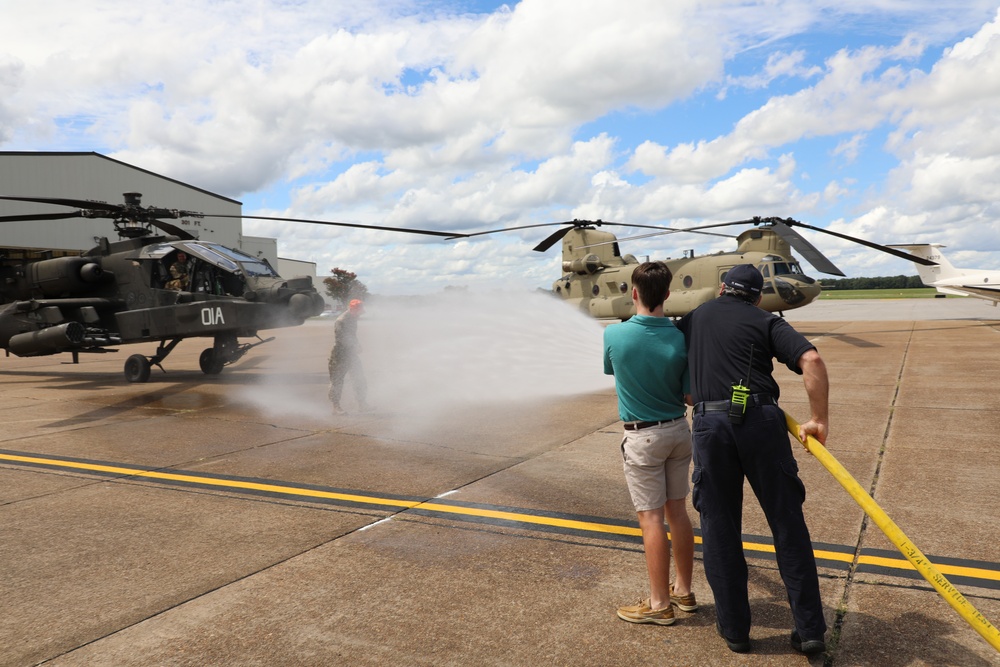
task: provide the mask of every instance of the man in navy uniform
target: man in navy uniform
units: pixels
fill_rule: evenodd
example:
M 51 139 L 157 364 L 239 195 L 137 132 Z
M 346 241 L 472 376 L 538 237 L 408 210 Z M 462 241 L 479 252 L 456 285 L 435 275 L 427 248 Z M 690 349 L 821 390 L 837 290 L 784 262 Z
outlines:
M 717 629 L 732 652 L 749 652 L 751 617 L 747 586 L 748 572 L 742 545 L 742 510 L 744 478 L 748 479 L 771 528 L 779 570 L 786 589 L 794 621 L 790 645 L 806 654 L 825 652 L 824 636 L 826 629 L 811 541 L 802 510 L 805 492 L 789 442 L 784 412 L 778 407 L 779 388 L 772 376 L 773 358 L 803 377 L 811 412 L 810 420 L 802 424 L 798 436 L 803 443 L 809 434 L 825 444 L 828 427 L 828 378 L 825 364 L 813 345 L 781 318 L 758 308 L 764 280 L 754 265 L 746 264 L 732 268 L 724 275 L 719 297 L 696 308 L 677 323 L 687 341 L 693 412 L 693 505 L 700 514 L 705 573 L 716 600 Z

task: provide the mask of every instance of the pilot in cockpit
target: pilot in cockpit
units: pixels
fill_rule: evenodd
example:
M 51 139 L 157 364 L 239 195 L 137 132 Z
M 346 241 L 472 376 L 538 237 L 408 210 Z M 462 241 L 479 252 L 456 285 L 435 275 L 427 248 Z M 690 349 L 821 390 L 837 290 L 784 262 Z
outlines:
M 190 279 L 188 264 L 188 257 L 184 251 L 177 251 L 174 262 L 170 264 L 169 271 L 171 278 L 165 284 L 166 289 L 181 291 L 185 291 L 189 289 Z

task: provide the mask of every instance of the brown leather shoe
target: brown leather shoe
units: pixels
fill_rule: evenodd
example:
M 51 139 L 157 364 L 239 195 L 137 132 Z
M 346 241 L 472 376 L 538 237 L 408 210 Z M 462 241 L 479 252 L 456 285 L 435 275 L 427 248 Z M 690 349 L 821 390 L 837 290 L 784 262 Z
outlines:
M 618 617 L 628 622 L 635 623 L 650 623 L 660 625 L 672 625 L 675 621 L 673 609 L 671 605 L 659 610 L 653 610 L 650 606 L 650 599 L 647 598 L 634 605 L 619 607 L 617 611 Z
M 669 593 L 671 604 L 686 612 L 694 612 L 698 610 L 698 605 L 696 601 L 695 594 L 691 592 L 683 596 L 675 595 L 673 589 L 673 585 L 669 584 Z

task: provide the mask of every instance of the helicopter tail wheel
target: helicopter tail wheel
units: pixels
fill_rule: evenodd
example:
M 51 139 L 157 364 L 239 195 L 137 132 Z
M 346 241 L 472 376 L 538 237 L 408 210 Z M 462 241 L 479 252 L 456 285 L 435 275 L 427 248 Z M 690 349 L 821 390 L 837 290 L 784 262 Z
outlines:
M 126 362 L 124 368 L 124 372 L 126 380 L 131 383 L 143 383 L 148 381 L 150 377 L 151 365 L 148 359 L 144 356 L 140 354 L 134 354 L 129 357 Z
M 199 358 L 199 364 L 201 369 L 205 374 L 212 375 L 220 374 L 225 364 L 225 361 L 222 355 L 217 352 L 214 348 L 206 348 L 201 354 Z

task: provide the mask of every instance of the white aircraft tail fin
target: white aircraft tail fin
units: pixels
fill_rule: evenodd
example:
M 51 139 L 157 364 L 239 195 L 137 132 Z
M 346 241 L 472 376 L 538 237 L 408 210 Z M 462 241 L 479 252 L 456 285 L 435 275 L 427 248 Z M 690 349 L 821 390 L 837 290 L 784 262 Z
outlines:
M 939 280 L 962 275 L 962 272 L 954 268 L 951 264 L 938 249 L 946 246 L 939 244 L 894 244 L 887 247 L 897 248 L 919 257 L 936 262 L 937 266 L 927 266 L 914 263 L 922 282 L 926 285 L 931 285 Z
M 912 255 L 937 263 L 933 266 L 915 264 L 921 280 L 926 286 L 934 287 L 939 293 L 963 296 L 970 296 L 992 301 L 995 307 L 1000 300 L 1000 271 L 959 268 L 955 268 L 938 249 L 945 246 L 938 244 L 906 244 L 890 246 L 907 251 Z

